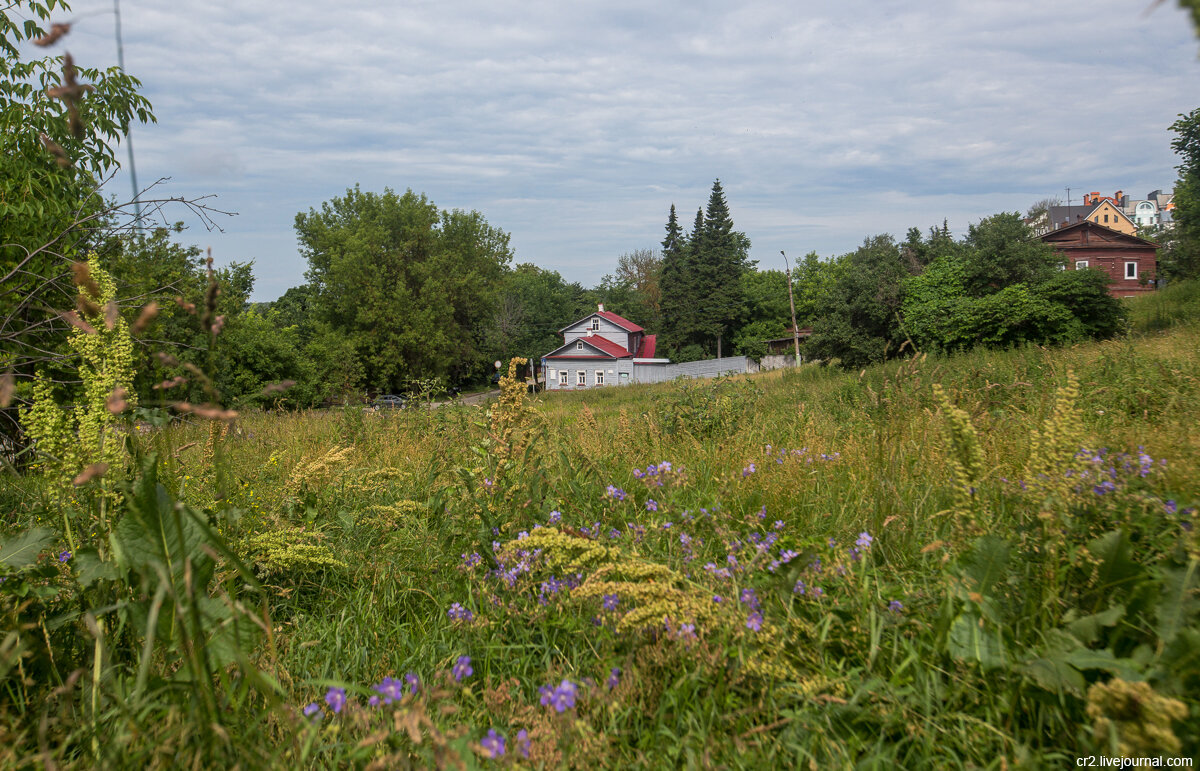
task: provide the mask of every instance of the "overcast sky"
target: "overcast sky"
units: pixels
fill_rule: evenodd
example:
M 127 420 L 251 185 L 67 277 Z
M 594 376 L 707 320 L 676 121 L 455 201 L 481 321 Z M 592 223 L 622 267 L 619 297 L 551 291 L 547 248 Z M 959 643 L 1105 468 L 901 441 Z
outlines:
M 839 2 L 561 2 L 489 0 L 290 2 L 121 0 L 126 70 L 141 79 L 159 122 L 132 131 L 140 184 L 170 176 L 155 195 L 216 195 L 215 205 L 239 213 L 208 233 L 194 219 L 180 240 L 213 249 L 217 261 L 254 260 L 257 300 L 273 299 L 305 278 L 293 228 L 295 216 L 360 184 L 364 190 L 424 191 L 439 207 L 476 209 L 511 236 L 515 256 L 592 287 L 629 250 L 658 247 L 672 202 L 686 227 L 719 176 L 737 229 L 748 233 L 761 268 L 783 267 L 778 253 L 834 255 L 854 249 L 868 235 L 948 222 L 956 233 L 993 212 L 1023 210 L 1039 198 L 1121 190 L 1139 197 L 1176 179 L 1168 125 L 1200 104 L 1198 45 L 1185 15 L 1169 0 L 1151 11 L 1152 0 L 843 0 Z M 117 62 L 110 0 L 73 0 L 78 24 L 64 43 L 82 66 L 111 66 Z M 128 199 L 130 179 L 118 175 L 107 190 Z

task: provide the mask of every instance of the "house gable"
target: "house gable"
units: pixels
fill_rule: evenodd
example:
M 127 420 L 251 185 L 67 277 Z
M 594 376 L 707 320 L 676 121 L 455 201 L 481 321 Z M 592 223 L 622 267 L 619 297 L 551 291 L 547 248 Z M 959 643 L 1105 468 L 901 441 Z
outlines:
M 632 353 L 610 340 L 598 335 L 587 336 L 585 335 L 568 341 L 544 357 L 546 359 L 561 359 L 565 358 L 576 359 L 586 358 L 608 360 L 632 357 Z

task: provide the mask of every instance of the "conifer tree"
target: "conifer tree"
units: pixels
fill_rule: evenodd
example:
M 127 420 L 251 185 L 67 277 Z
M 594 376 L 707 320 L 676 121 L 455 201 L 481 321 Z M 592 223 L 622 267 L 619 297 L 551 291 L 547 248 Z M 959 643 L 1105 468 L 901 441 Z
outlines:
M 734 231 L 733 224 L 720 181 L 716 179 L 713 184 L 707 208 L 702 219 L 698 213 L 697 226 L 692 239 L 698 244 L 696 273 L 702 292 L 699 298 L 700 330 L 707 338 L 715 338 L 717 357 L 724 354 L 722 342 L 732 334 L 734 326 L 742 314 L 744 302 L 741 279 L 748 266 L 747 256 L 749 242 L 745 235 Z

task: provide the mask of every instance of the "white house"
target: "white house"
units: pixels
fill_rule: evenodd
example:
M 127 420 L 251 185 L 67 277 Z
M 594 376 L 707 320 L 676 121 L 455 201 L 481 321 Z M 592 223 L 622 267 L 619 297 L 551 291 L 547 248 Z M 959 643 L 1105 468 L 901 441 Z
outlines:
M 546 388 L 550 390 L 571 390 L 661 380 L 655 375 L 670 363 L 669 359 L 655 357 L 656 336 L 647 334 L 643 328 L 614 313 L 606 311 L 601 303 L 597 311 L 559 330 L 564 340 L 563 345 L 541 358 L 546 377 Z

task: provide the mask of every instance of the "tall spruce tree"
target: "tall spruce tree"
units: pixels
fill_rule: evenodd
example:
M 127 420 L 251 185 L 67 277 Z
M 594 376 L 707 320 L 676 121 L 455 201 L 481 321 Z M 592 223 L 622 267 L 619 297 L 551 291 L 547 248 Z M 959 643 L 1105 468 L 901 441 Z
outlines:
M 707 338 L 715 338 L 717 357 L 723 356 L 723 340 L 728 339 L 742 314 L 744 303 L 742 277 L 749 266 L 747 257 L 749 241 L 743 233 L 735 232 L 721 183 L 718 178 L 713 185 L 702 223 L 693 234 L 693 239 L 697 244 L 696 271 L 699 287 L 700 329 Z

